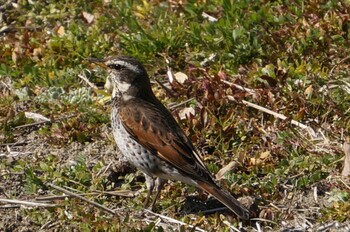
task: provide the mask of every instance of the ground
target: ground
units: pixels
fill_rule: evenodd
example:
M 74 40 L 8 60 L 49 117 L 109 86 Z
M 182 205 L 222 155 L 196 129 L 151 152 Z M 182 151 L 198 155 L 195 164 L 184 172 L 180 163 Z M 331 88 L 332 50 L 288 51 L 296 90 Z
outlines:
M 116 187 L 112 190 L 119 190 L 124 181 L 117 178 L 137 171 L 123 160 L 112 140 L 99 140 L 83 144 L 74 142 L 64 146 L 53 146 L 47 141 L 38 138 L 36 129 L 21 132 L 17 140 L 21 144 L 7 146 L 11 148 L 10 152 L 3 147 L 1 160 L 8 168 L 2 172 L 2 181 L 0 198 L 12 198 L 36 202 L 56 203 L 66 210 L 60 213 L 65 214 L 65 220 L 57 220 L 60 216 L 53 216 L 50 207 L 30 207 L 19 204 L 2 204 L 0 224 L 6 231 L 60 231 L 64 230 L 79 231 L 83 228 L 80 223 L 86 223 L 81 217 L 71 219 L 68 214 L 74 214 L 74 208 L 72 204 L 84 205 L 82 210 L 86 213 L 99 214 L 99 220 L 104 218 L 116 223 L 121 222 L 125 218 L 132 216 L 136 227 L 142 228 L 148 224 L 159 220 L 159 216 L 144 212 L 141 208 L 120 207 L 120 201 L 134 201 L 134 196 L 139 199 L 138 190 L 142 190 L 141 195 L 145 196 L 146 192 L 141 183 L 135 183 L 137 179 L 131 182 L 135 186 L 131 189 L 119 193 L 126 194 L 121 197 L 114 197 L 109 194 L 101 192 L 100 197 L 104 198 L 104 205 L 117 212 L 114 217 L 88 204 L 74 200 L 61 199 L 42 201 L 39 197 L 52 196 L 53 190 L 43 184 L 44 188 L 36 190 L 36 194 L 28 194 L 25 171 L 12 172 L 8 170 L 14 170 L 18 161 L 25 162 L 28 166 L 51 157 L 56 157 L 55 168 L 64 167 L 72 168 L 76 163 L 77 157 L 83 159 L 89 171 L 93 172 L 93 167 L 100 162 L 106 164 L 103 169 L 99 170 L 100 178 L 105 178 L 109 184 L 114 183 Z M 332 220 L 322 223 L 317 220 L 322 214 L 322 208 L 332 206 L 332 196 L 328 194 L 339 182 L 330 178 L 326 179 L 301 190 L 295 190 L 292 185 L 285 184 L 281 189 L 280 193 L 281 197 L 277 200 L 264 200 L 259 197 L 252 197 L 257 205 L 251 207 L 258 217 L 273 220 L 269 223 L 258 220 L 265 231 L 273 231 L 277 229 L 281 231 L 313 231 L 317 229 L 321 231 L 349 231 L 350 225 L 346 222 L 342 223 Z M 189 225 L 196 225 L 200 228 L 206 228 L 205 218 L 214 215 L 211 213 L 197 215 L 202 211 L 221 208 L 220 204 L 212 199 L 202 200 L 196 191 L 190 194 L 183 190 L 183 194 L 178 198 L 182 200 L 177 210 L 169 209 L 164 210 L 164 215 L 171 215 L 175 218 L 185 214 L 191 219 Z M 169 228 L 173 230 L 179 228 L 179 221 L 173 222 L 163 218 L 160 224 L 164 229 Z M 178 186 L 171 181 L 164 191 L 180 191 Z M 234 217 L 229 211 L 219 211 L 221 220 L 227 217 Z M 254 223 L 247 223 L 243 226 L 250 231 L 256 230 Z M 144 181 L 142 174 L 138 173 L 136 177 L 140 182 Z M 110 127 L 104 127 L 105 133 L 110 133 Z M 43 173 L 33 171 L 37 176 Z M 102 191 L 104 187 L 95 190 Z M 239 199 L 244 203 L 244 197 Z M 129 226 L 122 226 L 123 230 Z M 271 222 L 278 217 L 275 223 Z M 188 228 L 188 224 L 182 228 Z M 181 186 L 188 189 L 188 186 Z M 258 204 L 263 202 L 263 206 Z M 323 226 L 327 229 L 322 230 Z

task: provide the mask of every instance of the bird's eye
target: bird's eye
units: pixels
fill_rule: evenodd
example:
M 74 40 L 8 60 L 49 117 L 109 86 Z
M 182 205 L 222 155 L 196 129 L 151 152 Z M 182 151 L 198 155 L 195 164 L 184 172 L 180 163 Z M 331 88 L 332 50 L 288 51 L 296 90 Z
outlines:
M 109 64 L 106 66 L 112 69 L 118 70 L 122 69 L 122 66 L 118 64 Z

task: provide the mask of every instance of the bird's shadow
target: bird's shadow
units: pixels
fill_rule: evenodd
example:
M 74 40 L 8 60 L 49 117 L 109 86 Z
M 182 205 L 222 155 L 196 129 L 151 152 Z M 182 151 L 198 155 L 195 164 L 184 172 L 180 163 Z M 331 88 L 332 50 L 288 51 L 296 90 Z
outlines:
M 178 212 L 179 215 L 196 214 L 200 214 L 209 215 L 214 214 L 217 212 L 219 212 L 223 214 L 231 214 L 231 211 L 225 207 L 222 203 L 215 199 L 209 199 L 205 201 L 201 200 L 199 197 L 195 196 L 187 196 L 181 206 Z
M 226 216 L 232 216 L 237 219 L 237 216 L 219 201 L 213 198 L 207 199 L 209 200 L 204 201 L 199 198 L 195 196 L 187 196 L 177 213 L 178 216 L 182 216 L 192 214 L 196 214 L 200 215 L 209 216 L 214 214 L 218 212 Z M 236 219 L 241 221 L 243 226 L 253 225 L 251 224 L 253 223 L 249 220 L 244 220 Z M 242 231 L 246 231 L 244 230 L 239 230 Z

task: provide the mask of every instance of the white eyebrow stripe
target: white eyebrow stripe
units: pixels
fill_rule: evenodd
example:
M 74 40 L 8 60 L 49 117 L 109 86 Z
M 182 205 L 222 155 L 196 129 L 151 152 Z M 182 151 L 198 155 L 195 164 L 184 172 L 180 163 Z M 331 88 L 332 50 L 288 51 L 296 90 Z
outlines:
M 119 60 L 115 61 L 111 61 L 110 64 L 116 64 L 126 67 L 128 69 L 133 71 L 134 72 L 139 73 L 140 71 L 140 70 L 137 66 L 133 65 L 128 62 L 122 61 L 123 60 Z

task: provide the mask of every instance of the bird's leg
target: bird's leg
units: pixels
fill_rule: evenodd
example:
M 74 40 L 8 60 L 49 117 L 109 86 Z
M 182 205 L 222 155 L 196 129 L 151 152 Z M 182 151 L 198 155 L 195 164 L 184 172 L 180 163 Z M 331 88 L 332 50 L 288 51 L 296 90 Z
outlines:
M 158 178 L 156 180 L 156 194 L 153 200 L 150 209 L 151 207 L 151 211 L 154 211 L 155 210 L 155 206 L 156 202 L 160 195 L 162 189 L 166 181 L 164 179 Z
M 148 192 L 147 195 L 146 199 L 143 206 L 145 208 L 147 208 L 148 202 L 149 204 L 150 196 L 152 195 L 155 183 L 155 179 L 152 177 L 146 174 L 145 173 L 146 184 Z

